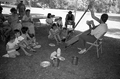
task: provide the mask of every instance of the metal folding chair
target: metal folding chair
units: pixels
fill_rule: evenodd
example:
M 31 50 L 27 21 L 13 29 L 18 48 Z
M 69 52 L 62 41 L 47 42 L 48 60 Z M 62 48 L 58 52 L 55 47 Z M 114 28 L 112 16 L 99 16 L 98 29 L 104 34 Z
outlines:
M 93 46 L 95 46 L 97 51 L 97 58 L 101 57 L 100 56 L 100 53 L 104 53 L 102 51 L 102 46 L 103 36 L 104 36 L 106 32 L 102 35 L 102 36 L 93 43 L 89 42 L 87 42 L 85 43 L 90 45 L 90 47 L 88 47 L 86 52 L 90 50 Z

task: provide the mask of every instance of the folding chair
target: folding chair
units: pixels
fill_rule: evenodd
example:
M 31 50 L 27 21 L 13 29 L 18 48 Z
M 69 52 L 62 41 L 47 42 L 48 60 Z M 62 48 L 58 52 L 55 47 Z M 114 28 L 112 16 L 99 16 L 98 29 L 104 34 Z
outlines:
M 93 46 L 95 46 L 97 51 L 97 58 L 99 58 L 100 57 L 99 52 L 99 50 L 102 54 L 102 46 L 103 36 L 104 36 L 106 32 L 102 35 L 102 36 L 93 43 L 89 42 L 87 42 L 85 43 L 90 45 L 90 48 L 89 46 L 86 52 L 90 50 Z

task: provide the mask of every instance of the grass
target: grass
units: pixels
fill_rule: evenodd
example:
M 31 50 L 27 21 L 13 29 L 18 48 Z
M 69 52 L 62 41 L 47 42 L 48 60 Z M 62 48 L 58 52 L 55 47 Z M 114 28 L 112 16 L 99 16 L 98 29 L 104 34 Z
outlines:
M 120 62 L 120 56 L 118 55 L 120 50 L 119 48 L 120 46 L 120 40 L 107 37 L 104 38 L 103 45 L 103 53 L 101 54 L 99 59 L 98 60 L 96 56 L 96 52 L 95 48 L 93 48 L 85 54 L 80 55 L 80 54 L 76 53 L 80 50 L 77 50 L 77 47 L 81 46 L 79 42 L 70 47 L 66 49 L 64 48 L 64 44 L 61 44 L 54 47 L 50 47 L 48 44 L 52 42 L 53 43 L 55 43 L 56 42 L 52 40 L 48 40 L 47 35 L 48 37 L 48 28 L 46 27 L 37 27 L 36 32 L 37 41 L 43 46 L 39 49 L 35 49 L 38 51 L 35 53 L 29 52 L 33 54 L 33 56 L 29 57 L 24 55 L 24 53 L 20 50 L 21 55 L 15 59 L 5 58 L 0 57 L 0 79 L 120 79 L 120 65 L 119 60 Z M 47 61 L 51 61 L 49 57 L 50 57 L 50 54 L 58 48 L 59 46 L 62 50 L 62 56 L 66 58 L 66 60 L 65 61 L 61 61 L 59 66 L 58 68 L 50 66 L 46 68 L 44 68 L 40 66 L 40 62 L 47 60 Z M 79 57 L 79 64 L 75 66 L 71 64 L 72 56 L 76 56 Z M 0 49 L 0 55 L 4 54 L 5 52 L 5 47 L 3 42 L 1 40 Z

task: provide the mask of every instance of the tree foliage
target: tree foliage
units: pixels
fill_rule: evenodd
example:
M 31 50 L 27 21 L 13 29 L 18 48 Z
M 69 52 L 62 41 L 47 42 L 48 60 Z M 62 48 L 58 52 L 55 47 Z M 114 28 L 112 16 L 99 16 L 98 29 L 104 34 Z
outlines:
M 76 7 L 76 4 L 77 5 L 77 10 L 85 10 L 87 8 L 89 1 L 90 1 L 92 0 L 30 0 L 32 1 L 32 6 L 37 7 L 47 7 L 51 8 L 66 9 L 75 9 Z M 97 12 L 107 12 L 120 13 L 120 0 L 94 0 L 94 10 Z M 76 3 L 76 1 L 77 1 L 77 4 Z

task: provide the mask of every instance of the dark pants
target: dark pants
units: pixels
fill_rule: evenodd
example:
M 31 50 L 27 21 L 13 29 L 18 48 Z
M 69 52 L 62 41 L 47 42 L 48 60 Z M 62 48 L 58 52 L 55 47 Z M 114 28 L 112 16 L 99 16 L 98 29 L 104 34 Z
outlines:
M 82 49 L 86 48 L 86 42 L 89 42 L 94 43 L 97 39 L 96 40 L 95 36 L 88 34 L 83 34 L 79 36 L 80 45 Z
M 65 22 L 65 26 L 67 29 L 67 25 L 72 25 L 73 30 L 75 27 L 75 22 L 73 20 L 71 23 L 68 21 Z

